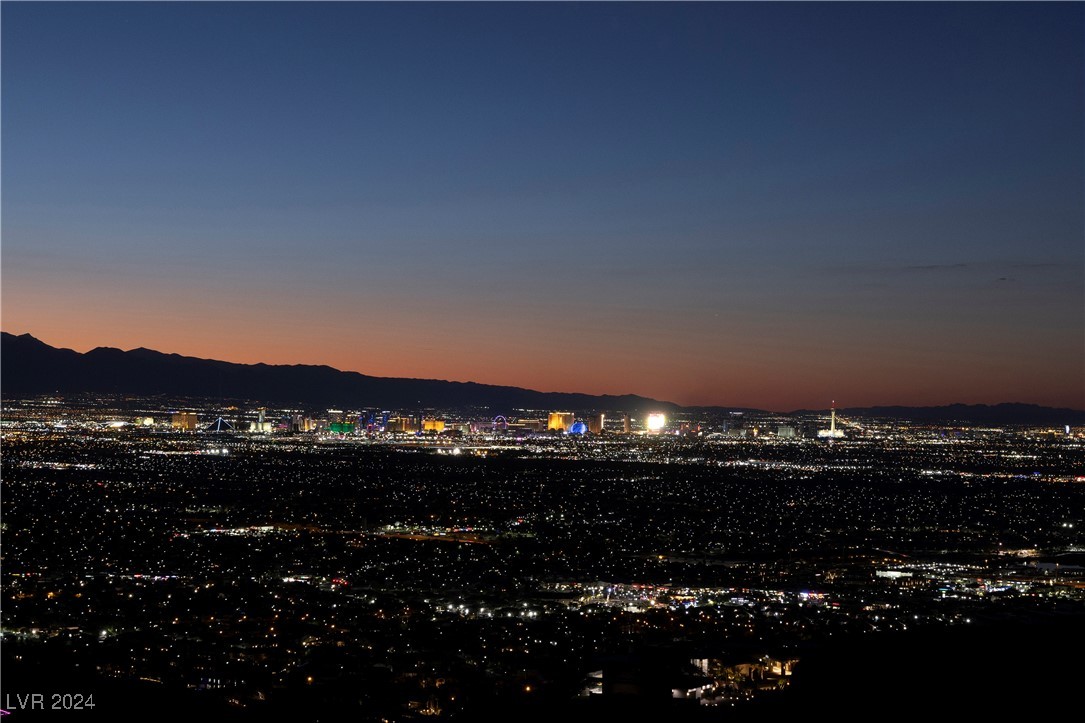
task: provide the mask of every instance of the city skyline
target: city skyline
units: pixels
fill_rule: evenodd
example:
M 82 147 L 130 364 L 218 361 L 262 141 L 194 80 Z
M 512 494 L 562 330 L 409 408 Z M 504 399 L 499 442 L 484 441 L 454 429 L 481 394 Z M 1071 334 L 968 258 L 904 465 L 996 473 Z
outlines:
M 96 346 L 135 347 L 240 363 L 319 364 L 375 376 L 446 379 L 588 394 L 637 394 L 681 404 L 790 409 L 846 406 L 1021 402 L 1085 409 L 1085 248 L 1082 243 L 1085 55 L 1081 5 L 662 5 L 106 4 L 3 5 L 3 330 L 84 352 Z

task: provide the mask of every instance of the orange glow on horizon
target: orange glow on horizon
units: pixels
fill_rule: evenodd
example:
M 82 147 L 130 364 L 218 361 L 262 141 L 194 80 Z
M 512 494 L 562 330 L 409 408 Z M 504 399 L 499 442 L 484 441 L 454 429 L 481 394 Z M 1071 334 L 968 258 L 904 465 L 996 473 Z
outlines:
M 392 305 L 366 312 L 316 303 L 281 305 L 270 295 L 252 295 L 240 303 L 210 294 L 194 294 L 182 305 L 165 291 L 132 285 L 69 287 L 63 295 L 55 292 L 57 285 L 4 280 L 3 330 L 13 333 L 30 333 L 49 345 L 85 351 L 98 346 L 144 347 L 168 353 L 240 363 L 324 365 L 374 376 L 442 379 L 590 394 L 634 394 L 684 405 L 718 405 L 789 411 L 801 408 L 822 409 L 834 397 L 843 407 L 1018 402 L 1085 409 L 1079 339 L 1048 334 L 1038 327 L 1007 345 L 998 328 L 961 342 L 955 328 L 932 326 L 925 336 L 901 341 L 893 327 L 850 325 L 827 331 L 801 318 L 765 333 L 754 321 L 719 330 L 700 317 L 653 316 L 637 310 L 597 320 L 582 317 L 555 318 L 529 306 L 499 311 L 480 305 L 449 313 Z M 1040 377 L 1026 370 L 1044 369 Z

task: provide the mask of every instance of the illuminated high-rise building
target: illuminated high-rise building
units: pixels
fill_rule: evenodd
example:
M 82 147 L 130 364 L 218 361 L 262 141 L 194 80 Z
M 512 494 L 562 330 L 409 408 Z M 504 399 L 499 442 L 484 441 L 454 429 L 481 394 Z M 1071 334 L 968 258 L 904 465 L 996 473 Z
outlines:
M 818 430 L 818 437 L 821 438 L 836 439 L 841 438 L 845 435 L 842 430 L 838 430 L 836 426 L 835 399 L 831 407 L 831 423 L 829 429 Z
M 570 412 L 551 412 L 548 417 L 547 430 L 558 430 L 564 432 L 568 432 L 575 420 L 575 415 Z
M 605 419 L 605 415 L 602 413 L 601 413 L 588 417 L 588 429 L 591 434 L 600 434 L 603 430 Z
M 391 433 L 405 433 L 415 431 L 416 426 L 413 417 L 407 416 L 398 416 L 389 418 L 385 427 L 385 431 Z
M 198 422 L 196 413 L 192 412 L 178 412 L 171 415 L 171 427 L 185 431 L 191 431 L 196 429 Z

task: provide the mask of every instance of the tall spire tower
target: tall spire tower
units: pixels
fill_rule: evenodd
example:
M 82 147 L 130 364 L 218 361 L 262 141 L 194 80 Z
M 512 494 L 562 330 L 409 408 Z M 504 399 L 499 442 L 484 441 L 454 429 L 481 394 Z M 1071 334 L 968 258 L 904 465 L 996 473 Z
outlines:
M 831 408 L 830 429 L 819 429 L 816 435 L 820 438 L 831 439 L 843 438 L 844 434 L 842 430 L 838 430 L 836 426 L 835 401 L 834 399 L 831 403 Z

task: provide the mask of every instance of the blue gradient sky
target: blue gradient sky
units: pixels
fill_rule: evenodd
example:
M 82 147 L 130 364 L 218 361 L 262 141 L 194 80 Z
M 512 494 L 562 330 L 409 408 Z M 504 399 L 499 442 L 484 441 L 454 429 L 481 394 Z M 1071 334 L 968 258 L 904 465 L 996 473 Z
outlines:
M 243 362 L 322 363 L 372 374 L 472 380 L 554 390 L 645 394 L 680 402 L 791 409 L 804 406 L 1021 401 L 1085 408 L 1085 7 L 1080 4 L 427 4 L 3 3 L 2 12 L 2 328 L 66 347 L 135 346 Z

